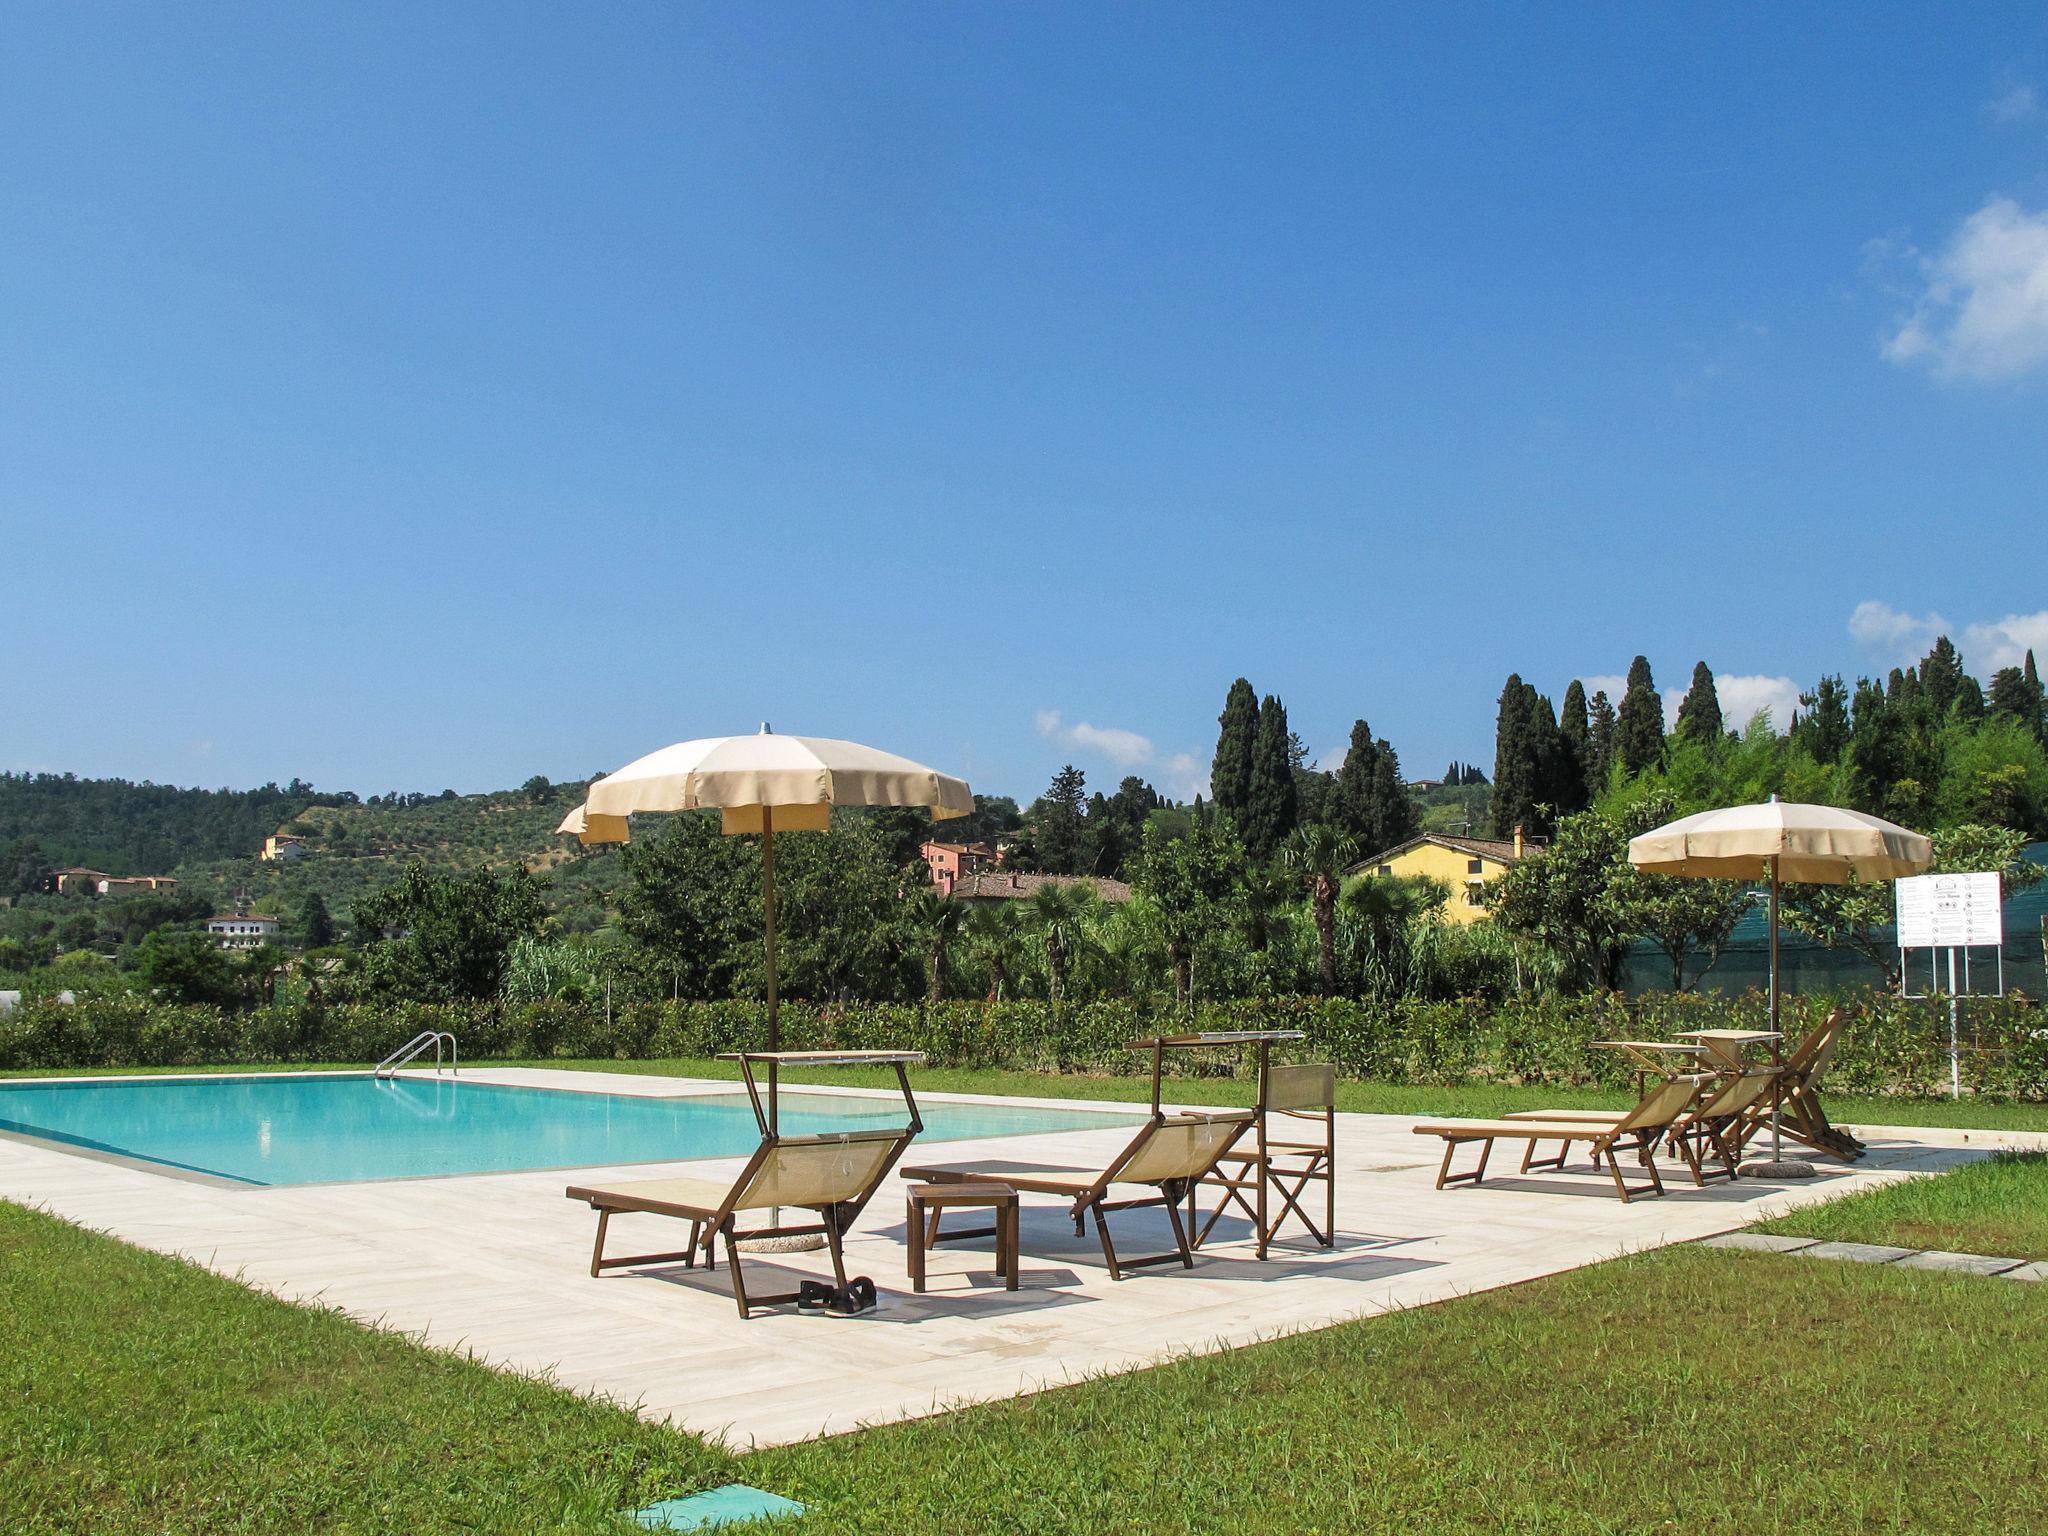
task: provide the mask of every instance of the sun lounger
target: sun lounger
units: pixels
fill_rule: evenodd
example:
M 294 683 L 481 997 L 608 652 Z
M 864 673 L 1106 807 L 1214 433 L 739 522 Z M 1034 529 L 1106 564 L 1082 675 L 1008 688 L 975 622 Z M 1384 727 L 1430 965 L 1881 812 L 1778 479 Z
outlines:
M 1638 1104 L 1613 1123 L 1564 1120 L 1455 1120 L 1421 1123 L 1412 1128 L 1416 1134 L 1441 1136 L 1446 1146 L 1436 1186 L 1439 1190 L 1451 1183 L 1481 1183 L 1495 1140 L 1525 1141 L 1521 1172 L 1562 1168 L 1573 1143 L 1586 1143 L 1596 1165 L 1605 1160 L 1619 1198 L 1626 1204 L 1634 1195 L 1665 1192 L 1653 1157 L 1657 1143 L 1717 1077 L 1711 1073 L 1678 1074 L 1652 1085 Z M 1650 1176 L 1650 1183 L 1631 1186 L 1623 1179 L 1616 1153 L 1635 1152 Z M 1458 1146 L 1476 1142 L 1482 1145 L 1478 1166 L 1467 1172 L 1453 1175 L 1450 1170 Z M 1539 1144 L 1554 1140 L 1561 1144 L 1553 1158 L 1536 1159 Z
M 1832 1062 L 1848 1020 L 1844 1010 L 1836 1008 L 1805 1038 L 1785 1061 L 1780 1098 L 1780 1131 L 1783 1136 L 1848 1163 L 1867 1154 L 1867 1146 L 1852 1134 L 1832 1125 L 1816 1089 Z M 1771 1128 L 1771 1105 L 1767 1101 L 1751 1108 L 1735 1131 L 1738 1152 L 1753 1138 Z
M 590 1270 L 594 1278 L 607 1269 L 679 1262 L 693 1266 L 700 1248 L 707 1267 L 716 1263 L 716 1240 L 723 1235 L 735 1299 L 743 1319 L 756 1307 L 795 1301 L 798 1293 L 748 1296 L 737 1244 L 752 1239 L 824 1235 L 839 1287 L 846 1286 L 841 1240 L 915 1135 L 903 1129 L 879 1129 L 765 1140 L 731 1183 L 689 1178 L 641 1180 L 606 1186 L 577 1186 L 567 1189 L 568 1198 L 585 1201 L 600 1214 Z M 691 1222 L 690 1242 L 680 1251 L 606 1258 L 604 1251 L 610 1217 L 626 1213 L 656 1215 Z M 776 1210 L 786 1208 L 814 1213 L 817 1221 L 793 1225 L 774 1219 L 763 1225 L 741 1228 L 742 1213 Z
M 1113 1280 L 1121 1280 L 1125 1270 L 1178 1261 L 1187 1268 L 1194 1262 L 1180 1208 L 1194 1184 L 1210 1172 L 1219 1158 L 1253 1125 L 1253 1110 L 1211 1113 L 1162 1115 L 1148 1122 L 1102 1170 L 1018 1168 L 1008 1164 L 906 1167 L 902 1177 L 932 1183 L 996 1180 L 1023 1192 L 1051 1194 L 1066 1199 L 1078 1235 L 1092 1212 L 1102 1251 Z M 1106 1219 L 1110 1212 L 1153 1206 L 1164 1207 L 1174 1234 L 1175 1251 L 1136 1258 L 1119 1258 Z M 1109 1199 L 1117 1186 L 1150 1186 L 1155 1193 L 1140 1197 Z M 937 1212 L 933 1213 L 931 1240 L 937 1240 Z
M 1681 1155 L 1699 1187 L 1715 1176 L 1735 1179 L 1740 1152 L 1739 1129 L 1760 1104 L 1767 1113 L 1773 1084 L 1780 1074 L 1776 1067 L 1759 1066 L 1722 1076 L 1719 1081 L 1703 1090 L 1693 1104 L 1670 1123 L 1665 1135 L 1666 1146 Z M 1510 1111 L 1505 1120 L 1592 1125 L 1618 1125 L 1630 1111 L 1566 1110 Z M 1721 1160 L 1719 1169 L 1707 1167 L 1709 1154 Z

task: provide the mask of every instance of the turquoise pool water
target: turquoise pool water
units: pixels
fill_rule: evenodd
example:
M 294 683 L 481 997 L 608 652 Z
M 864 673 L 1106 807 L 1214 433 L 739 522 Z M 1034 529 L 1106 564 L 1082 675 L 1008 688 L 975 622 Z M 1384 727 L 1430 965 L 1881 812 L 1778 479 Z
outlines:
M 0 1129 L 256 1185 L 287 1185 L 603 1165 L 744 1155 L 758 1143 L 756 1122 L 744 1092 L 669 1098 L 503 1086 L 442 1076 L 379 1081 L 367 1075 L 325 1075 L 0 1084 Z M 1138 1116 L 961 1103 L 920 1104 L 926 1140 L 936 1141 L 1134 1125 Z M 784 1091 L 780 1096 L 780 1126 L 787 1136 L 904 1123 L 901 1100 Z

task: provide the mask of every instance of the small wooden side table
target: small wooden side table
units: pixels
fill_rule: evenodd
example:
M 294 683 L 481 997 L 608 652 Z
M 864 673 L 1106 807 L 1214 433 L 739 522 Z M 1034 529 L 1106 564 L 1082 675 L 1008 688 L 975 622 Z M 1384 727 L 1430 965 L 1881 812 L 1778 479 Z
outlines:
M 908 1273 L 915 1293 L 925 1291 L 926 1252 L 940 1241 L 995 1236 L 997 1272 L 1003 1277 L 1007 1291 L 1019 1288 L 1019 1208 L 1017 1191 L 1005 1184 L 991 1181 L 910 1185 L 906 1191 L 906 1232 L 908 1240 Z M 994 1212 L 993 1226 L 941 1234 L 942 1213 L 949 1208 L 987 1208 Z

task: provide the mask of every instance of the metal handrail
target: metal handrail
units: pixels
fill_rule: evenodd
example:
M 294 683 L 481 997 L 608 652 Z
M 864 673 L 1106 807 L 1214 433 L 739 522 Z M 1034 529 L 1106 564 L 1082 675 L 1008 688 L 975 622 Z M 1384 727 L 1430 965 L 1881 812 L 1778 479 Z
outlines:
M 437 1075 L 443 1070 L 443 1042 L 446 1042 L 448 1053 L 448 1070 L 459 1074 L 459 1048 L 455 1037 L 451 1032 L 424 1030 L 379 1062 L 373 1070 L 373 1078 L 395 1077 L 398 1070 L 432 1046 L 435 1052 L 435 1071 Z

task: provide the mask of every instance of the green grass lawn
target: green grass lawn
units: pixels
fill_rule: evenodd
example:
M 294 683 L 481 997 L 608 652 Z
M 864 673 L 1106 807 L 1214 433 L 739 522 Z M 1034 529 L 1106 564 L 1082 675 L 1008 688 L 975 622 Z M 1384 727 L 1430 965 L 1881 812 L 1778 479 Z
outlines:
M 1822 1239 L 2048 1260 L 2048 1154 L 2006 1152 L 1942 1175 L 1881 1187 L 1758 1225 L 1758 1231 Z
M 1350 1112 L 1483 1117 L 1529 1108 L 1626 1108 L 1634 1096 L 1605 1090 L 1496 1085 L 1440 1086 L 1338 1080 L 1339 1108 Z M 1848 1125 L 1936 1126 L 2048 1132 L 2048 1105 L 1977 1100 L 1878 1098 L 1825 1093 L 1831 1117 Z M 912 1072 L 913 1087 L 921 1091 L 1132 1102 L 1149 1098 L 1149 1077 L 1045 1073 L 989 1069 L 918 1068 Z M 740 1072 L 732 1063 L 702 1057 L 651 1060 L 476 1060 L 470 1066 L 516 1066 L 737 1080 Z M 1254 1087 L 1248 1079 L 1224 1077 L 1171 1078 L 1169 1101 L 1223 1105 L 1250 1105 Z M 0 1071 L 0 1079 L 15 1077 L 180 1072 L 363 1070 L 368 1063 L 244 1067 L 86 1069 L 60 1072 Z M 894 1088 L 893 1072 L 880 1069 L 792 1069 L 782 1074 L 784 1082 Z
M 1451 1303 L 921 1421 L 740 1458 L 604 1406 L 263 1296 L 205 1272 L 0 1203 L 0 1524 L 13 1536 L 62 1533 L 607 1531 L 613 1509 L 741 1478 L 813 1504 L 800 1533 L 1464 1532 L 1785 1531 L 2011 1532 L 2048 1530 L 2048 1456 L 2037 1386 L 2048 1366 L 2048 1288 L 1679 1247 Z

